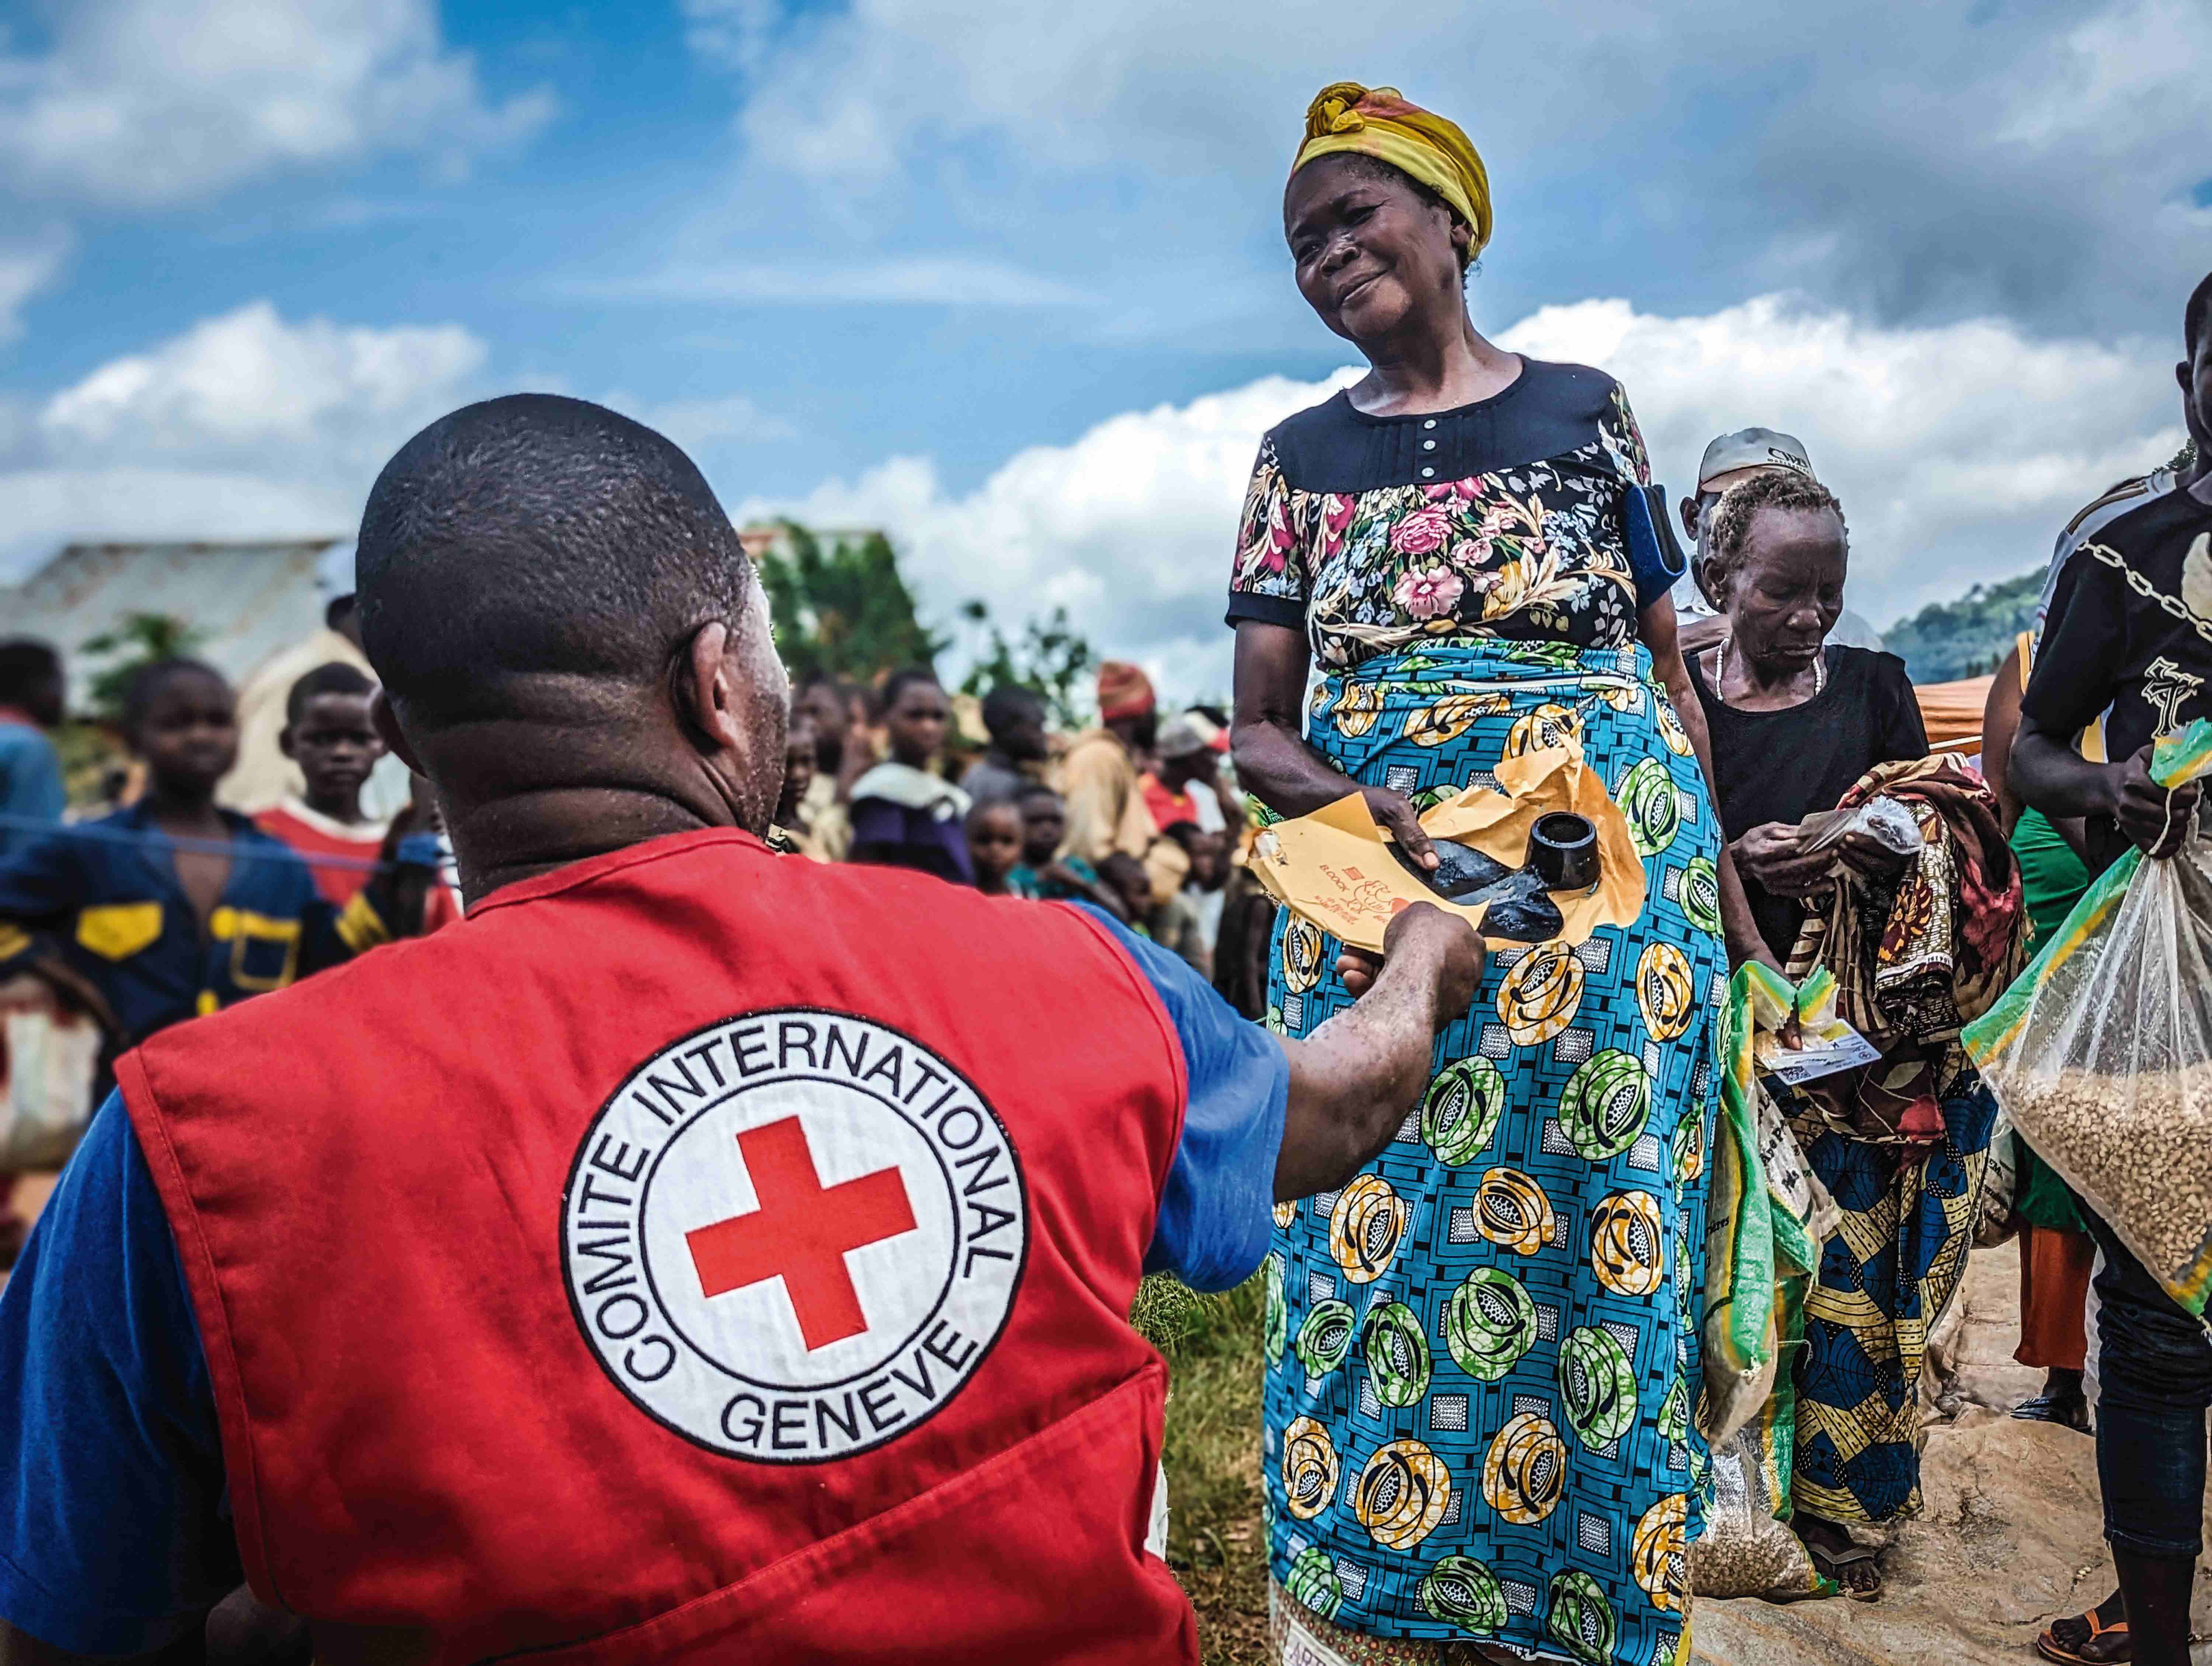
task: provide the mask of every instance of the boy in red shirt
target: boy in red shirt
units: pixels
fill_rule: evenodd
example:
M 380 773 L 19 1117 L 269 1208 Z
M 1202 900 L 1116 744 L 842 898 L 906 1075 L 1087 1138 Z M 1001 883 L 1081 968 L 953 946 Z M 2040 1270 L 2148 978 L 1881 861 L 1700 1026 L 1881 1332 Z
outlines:
M 362 787 L 385 749 L 369 718 L 374 684 L 355 666 L 333 661 L 307 672 L 294 684 L 288 696 L 285 727 L 278 738 L 283 753 L 298 765 L 305 782 L 305 799 L 288 795 L 282 803 L 254 817 L 257 826 L 298 852 L 310 864 L 320 896 L 341 909 L 367 884 L 389 824 L 364 817 L 360 802 Z

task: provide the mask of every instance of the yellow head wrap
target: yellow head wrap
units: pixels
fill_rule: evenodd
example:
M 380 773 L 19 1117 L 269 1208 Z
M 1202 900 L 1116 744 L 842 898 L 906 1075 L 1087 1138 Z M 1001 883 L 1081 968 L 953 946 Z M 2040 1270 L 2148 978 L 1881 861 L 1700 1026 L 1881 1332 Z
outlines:
M 1473 230 L 1469 259 L 1480 253 L 1492 234 L 1492 207 L 1486 167 L 1463 131 L 1453 122 L 1407 102 L 1397 89 L 1345 82 L 1325 87 L 1309 105 L 1304 140 L 1293 162 L 1292 174 L 1317 156 L 1352 151 L 1384 161 L 1437 192 Z

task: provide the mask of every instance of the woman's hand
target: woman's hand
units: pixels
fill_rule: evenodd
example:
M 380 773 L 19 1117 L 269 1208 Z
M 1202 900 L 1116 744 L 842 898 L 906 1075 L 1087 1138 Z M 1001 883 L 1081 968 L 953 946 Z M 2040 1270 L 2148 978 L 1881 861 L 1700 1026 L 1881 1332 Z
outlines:
M 1808 855 L 1800 852 L 1798 830 L 1793 824 L 1776 822 L 1753 827 L 1729 847 L 1739 871 L 1750 876 L 1771 895 L 1802 900 L 1824 895 L 1832 887 L 1833 851 L 1823 851 Z
M 1385 787 L 1366 787 L 1358 789 L 1376 824 L 1389 832 L 1394 841 L 1413 860 L 1425 869 L 1436 869 L 1440 861 L 1429 836 L 1419 825 L 1418 812 L 1406 794 Z
M 1300 735 L 1309 660 L 1305 638 L 1299 631 L 1249 619 L 1237 623 L 1232 751 L 1240 780 L 1260 800 L 1284 817 L 1303 816 L 1358 793 L 1377 825 L 1387 830 L 1413 860 L 1425 869 L 1436 867 L 1439 860 L 1409 799 L 1401 792 L 1363 785 L 1346 775 Z
M 1838 841 L 1832 852 L 1854 873 L 1864 878 L 1894 875 L 1916 860 L 1911 854 L 1899 854 L 1869 833 L 1855 830 Z

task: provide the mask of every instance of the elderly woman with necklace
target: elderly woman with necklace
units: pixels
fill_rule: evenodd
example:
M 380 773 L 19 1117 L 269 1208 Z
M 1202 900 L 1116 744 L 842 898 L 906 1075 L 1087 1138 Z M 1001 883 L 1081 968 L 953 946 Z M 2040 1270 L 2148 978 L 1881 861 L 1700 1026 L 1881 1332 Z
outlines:
M 1810 813 L 1833 808 L 1853 783 L 1879 763 L 1926 757 L 1926 733 L 1904 662 L 1894 655 L 1826 642 L 1841 611 L 1846 555 L 1842 514 L 1832 495 L 1804 476 L 1779 472 L 1744 482 L 1716 505 L 1698 581 L 1722 611 L 1724 635 L 1690 665 L 1711 734 L 1721 814 L 1766 959 L 1780 970 L 1806 921 L 1806 900 L 1827 894 L 1833 854 L 1798 854 L 1795 824 Z M 1863 840 L 1851 848 L 1871 859 Z
M 1484 167 L 1460 129 L 1386 89 L 1338 83 L 1315 99 L 1285 198 L 1285 228 L 1303 296 L 1373 368 L 1361 382 L 1269 432 L 1249 489 L 1228 608 L 1237 635 L 1234 751 L 1241 779 L 1276 813 L 1302 815 L 1355 792 L 1413 858 L 1434 860 L 1417 814 L 1526 750 L 1571 745 L 1632 814 L 1650 898 L 1641 919 L 1575 946 L 1499 945 L 1474 1009 L 1440 1038 L 1428 1098 L 1394 1147 L 1338 1193 L 1282 1210 L 1269 1274 L 1265 1454 L 1275 1641 L 1286 1657 L 1437 1663 L 1492 1646 L 1596 1663 L 1687 1661 L 1686 1535 L 1696 1532 L 1705 1451 L 1688 1416 L 1699 1369 L 1694 1295 L 1701 1282 L 1705 1140 L 1715 1098 L 1711 1021 L 1726 970 L 1720 931 L 1726 864 L 1650 520 L 1643 443 L 1619 385 L 1593 368 L 1522 359 L 1486 342 L 1466 313 L 1463 277 L 1492 231 Z M 1272 945 L 1268 1021 L 1304 1035 L 1347 1004 L 1332 941 L 1285 917 Z M 1309 666 L 1324 672 L 1309 707 Z
M 1955 760 L 1932 759 L 1905 666 L 1895 656 L 1826 643 L 1842 607 L 1848 547 L 1841 507 L 1826 489 L 1806 477 L 1776 473 L 1732 488 L 1713 513 L 1700 582 L 1727 619 L 1727 635 L 1691 665 L 1713 742 L 1721 815 L 1770 957 L 1800 980 L 1819 966 L 1837 977 L 1839 1009 L 1883 1054 L 1866 1069 L 1773 1093 L 1844 1220 L 1826 1243 L 1806 1304 L 1804 1347 L 1794 1361 L 1797 1420 L 1792 1492 L 1798 1529 L 1820 1569 L 1863 1601 L 1881 1591 L 1875 1551 L 1852 1540 L 1850 1524 L 1886 1524 L 1918 1513 L 1917 1385 L 1928 1335 L 1963 1280 L 1996 1110 L 1958 1042 L 1958 1029 L 1991 1003 L 2019 963 L 2020 880 L 1989 787 Z M 1913 816 L 1920 848 L 1903 857 L 1856 831 L 1837 848 L 1805 853 L 1798 825 L 1808 814 L 1886 797 Z

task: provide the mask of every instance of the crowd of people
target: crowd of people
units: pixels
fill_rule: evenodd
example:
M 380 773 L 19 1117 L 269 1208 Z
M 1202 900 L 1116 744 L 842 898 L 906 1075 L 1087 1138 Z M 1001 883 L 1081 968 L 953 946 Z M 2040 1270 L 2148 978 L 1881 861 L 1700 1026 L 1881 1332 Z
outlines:
M 798 692 L 787 730 L 786 774 L 775 823 L 792 849 L 811 859 L 911 868 L 993 895 L 1090 903 L 1165 946 L 1210 978 L 1232 863 L 1231 830 L 1246 825 L 1243 799 L 1227 767 L 1228 719 L 1218 708 L 1194 708 L 1162 724 L 1152 682 L 1139 666 L 1109 660 L 1097 672 L 1099 726 L 1078 733 L 1053 733 L 1046 696 L 1028 684 L 1000 684 L 975 701 L 951 697 L 927 668 L 894 670 L 873 686 L 818 675 Z M 981 736 L 963 735 L 955 716 L 958 705 L 970 706 Z
M 0 1613 L 33 1649 L 156 1651 L 240 1583 L 379 1658 L 459 1658 L 636 1633 L 605 1658 L 678 1658 L 739 1640 L 762 1658 L 1194 1659 L 1188 1609 L 1142 1545 L 1159 1444 L 1158 1364 L 1120 1322 L 1141 1270 L 1214 1289 L 1266 1279 L 1264 1443 L 1272 1645 L 1282 1660 L 1687 1662 L 1689 1558 L 1710 1487 L 1702 1312 L 1722 1016 L 1735 969 L 1826 975 L 1875 1063 L 1764 1092 L 1831 1211 L 1791 1357 L 1793 1524 L 1821 1578 L 1859 1601 L 1881 1595 L 1881 1528 L 1918 1513 L 1923 1361 L 1962 1280 L 2006 1133 L 1961 1037 L 2121 850 L 2168 855 L 2193 830 L 2196 793 L 2150 781 L 2151 744 L 2208 712 L 2212 277 L 2184 308 L 2183 457 L 2106 492 L 2060 536 L 2039 614 L 1996 677 L 1980 751 L 1933 752 L 1902 661 L 1850 639 L 1846 508 L 1791 435 L 1751 426 L 1715 439 L 1671 515 L 1619 382 L 1498 349 L 1470 320 L 1463 286 L 1492 230 L 1487 173 L 1459 127 L 1389 90 L 1340 82 L 1315 98 L 1283 204 L 1298 290 L 1370 373 L 1264 435 L 1234 542 L 1234 708 L 1163 709 L 1138 666 L 1098 667 L 1094 727 L 1059 734 L 1034 688 L 954 696 L 926 666 L 789 688 L 769 645 L 756 581 L 697 471 L 660 436 L 581 402 L 518 395 L 442 418 L 392 459 L 362 522 L 361 599 L 242 703 L 211 667 L 174 660 L 139 673 L 120 727 L 141 766 L 130 805 L 59 827 L 59 661 L 40 644 L 0 644 L 0 974 L 100 1023 L 101 1110 L 0 1309 Z M 2180 1666 L 2200 1531 L 2212 1342 L 2059 1176 L 2021 1148 L 2022 1360 L 2049 1374 L 2020 1415 L 2094 1432 L 2118 1590 L 2038 1640 L 2053 1661 Z M 1253 879 L 1265 827 L 1356 797 L 1413 864 L 1438 865 L 1425 811 L 1552 747 L 1594 770 L 1631 828 L 1646 898 L 1636 920 L 1573 942 L 1486 944 L 1436 909 L 1407 909 L 1380 959 L 1345 949 Z M 753 1213 L 694 1221 L 711 1189 L 688 1129 L 742 1152 Z M 836 1022 L 888 1038 L 837 1075 Z M 583 1547 L 609 1576 L 582 1594 L 557 1578 Z M 1036 1509 L 1070 1526 L 1048 1554 L 1018 1523 Z M 380 766 L 411 782 L 380 810 L 364 803 Z M 251 769 L 264 801 L 231 809 L 223 784 Z M 780 1281 L 789 1307 L 714 1307 Z M 466 1394 L 425 1391 L 458 1359 Z

